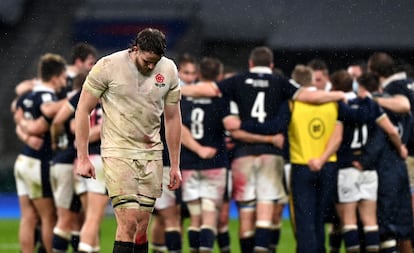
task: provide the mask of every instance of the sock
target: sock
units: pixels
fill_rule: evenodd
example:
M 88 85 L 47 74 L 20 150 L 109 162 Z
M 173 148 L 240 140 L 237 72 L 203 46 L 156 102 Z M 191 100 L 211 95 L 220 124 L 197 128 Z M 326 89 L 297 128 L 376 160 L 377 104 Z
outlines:
M 165 245 L 161 244 L 152 243 L 152 253 L 161 253 L 167 251 L 167 247 Z
M 188 230 L 188 238 L 189 242 L 190 252 L 198 252 L 198 251 L 200 244 L 200 232 L 197 228 L 191 227 L 189 227 Z
M 80 240 L 80 231 L 72 231 L 71 234 L 72 234 L 71 238 L 71 242 L 70 243 L 73 250 L 73 252 L 77 252 L 78 250 L 78 248 Z
M 181 235 L 180 231 L 176 230 L 170 230 L 166 229 L 165 234 L 165 242 L 169 253 L 170 252 L 172 253 L 177 252 L 181 252 L 182 246 Z
M 330 253 L 335 253 L 339 252 L 341 245 L 342 239 L 342 235 L 340 232 L 336 231 L 333 231 L 329 233 L 329 241 Z
M 345 225 L 343 229 L 343 237 L 347 253 L 348 252 L 359 252 L 360 250 L 359 239 L 357 225 Z
M 246 238 L 240 238 L 240 244 L 241 252 L 244 253 L 252 253 L 253 251 L 254 245 L 254 241 L 255 241 L 254 237 L 248 237 Z
M 134 251 L 132 252 L 137 253 L 147 253 L 148 251 L 148 242 L 144 242 L 146 243 L 138 244 L 134 244 L 133 249 Z
M 93 245 L 92 247 L 91 245 L 81 242 L 79 243 L 78 252 L 83 253 L 93 253 L 94 251 Z
M 256 227 L 255 236 L 255 244 L 254 248 L 255 252 L 268 252 L 271 239 L 271 232 L 272 232 L 270 228 Z
M 381 240 L 380 245 L 380 252 L 383 253 L 393 253 L 397 252 L 397 244 L 396 240 L 391 238 L 392 239 L 389 239 Z
M 218 233 L 217 238 L 218 245 L 221 253 L 226 253 L 230 252 L 230 237 L 229 232 L 230 231 L 226 230 Z
M 132 253 L 134 249 L 134 243 L 130 242 L 115 241 L 114 244 L 113 248 L 113 252 L 111 253 Z
M 270 243 L 269 246 L 270 252 L 276 252 L 277 247 L 280 240 L 280 229 L 281 225 L 279 223 L 278 225 L 274 225 L 271 229 L 270 239 Z
M 53 230 L 53 234 L 52 245 L 53 251 L 57 253 L 60 252 L 66 252 L 68 248 L 71 236 L 70 232 L 66 232 L 60 229 L 55 227 Z
M 379 252 L 379 248 L 380 242 L 379 235 L 378 226 L 373 226 L 367 227 L 369 226 L 365 227 L 364 226 L 365 244 L 366 251 L 367 253 L 374 252 Z
M 200 232 L 200 245 L 199 247 L 200 251 L 205 252 L 212 252 L 213 250 L 215 240 L 216 234 L 215 236 L 215 231 L 212 229 L 207 227 L 203 227 Z

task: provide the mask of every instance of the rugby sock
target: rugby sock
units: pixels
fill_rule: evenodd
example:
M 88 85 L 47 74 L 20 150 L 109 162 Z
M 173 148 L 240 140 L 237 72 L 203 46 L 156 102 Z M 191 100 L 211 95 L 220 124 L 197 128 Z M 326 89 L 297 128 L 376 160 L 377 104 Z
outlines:
M 62 252 L 63 253 L 67 251 L 71 237 L 71 233 L 70 232 L 66 232 L 60 229 L 55 227 L 53 230 L 53 235 L 52 244 L 53 252 L 58 253 Z
M 217 240 L 219 248 L 221 253 L 229 253 L 230 251 L 230 237 L 228 229 L 222 231 L 220 231 L 217 236 Z
M 257 252 L 269 252 L 269 248 L 271 235 L 272 233 L 271 229 L 267 228 L 260 227 L 256 227 L 255 236 L 255 242 L 254 251 Z
M 240 238 L 240 244 L 241 252 L 244 253 L 252 253 L 253 251 L 254 245 L 254 241 L 255 241 L 254 237 L 248 237 L 246 238 Z
M 359 238 L 358 234 L 358 230 L 356 225 L 345 225 L 343 228 L 343 238 L 345 243 L 346 251 L 347 252 L 360 252 Z
M 152 253 L 162 253 L 166 251 L 167 251 L 167 247 L 165 245 L 161 244 L 152 243 Z
M 200 233 L 199 229 L 193 227 L 189 227 L 188 230 L 188 238 L 189 242 L 190 252 L 198 252 L 198 251 L 200 244 Z
M 380 252 L 383 253 L 393 253 L 397 252 L 397 244 L 395 239 L 385 239 L 380 242 Z
M 281 224 L 277 224 L 279 225 L 273 225 L 271 229 L 271 235 L 269 247 L 270 248 L 270 252 L 276 252 L 278 244 L 280 240 L 280 230 Z
M 181 252 L 182 244 L 181 238 L 181 234 L 179 230 L 174 229 L 168 230 L 170 229 L 166 229 L 165 234 L 165 243 L 167 247 L 168 251 L 168 252 L 173 253 Z
M 94 248 L 91 245 L 81 242 L 79 244 L 78 252 L 81 253 L 92 253 L 94 252 Z
M 80 240 L 80 232 L 78 231 L 72 231 L 71 241 L 70 243 L 73 250 L 73 252 L 77 252 L 78 250 L 78 248 Z
M 214 231 L 210 228 L 206 227 L 203 227 L 200 232 L 200 244 L 199 251 L 200 253 L 205 252 L 212 252 L 213 250 L 215 239 L 215 231 Z
M 365 241 L 366 252 L 368 253 L 375 252 L 379 252 L 379 246 L 380 242 L 379 235 L 378 226 L 370 226 L 368 227 L 364 227 Z
M 146 243 L 138 244 L 134 244 L 133 248 L 133 252 L 136 253 L 147 253 L 148 251 L 148 242 L 144 242 Z
M 340 232 L 336 231 L 333 231 L 329 233 L 329 243 L 330 253 L 338 253 L 340 249 L 342 239 L 342 235 Z
M 134 243 L 130 242 L 115 241 L 114 244 L 113 248 L 113 252 L 111 253 L 129 253 L 134 252 Z

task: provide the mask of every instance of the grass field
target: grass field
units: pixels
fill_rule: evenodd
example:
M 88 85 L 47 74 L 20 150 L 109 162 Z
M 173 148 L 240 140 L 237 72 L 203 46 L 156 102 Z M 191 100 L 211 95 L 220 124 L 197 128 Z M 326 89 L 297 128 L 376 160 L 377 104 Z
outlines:
M 18 234 L 18 227 L 19 219 L 0 219 L 0 253 L 19 253 Z M 112 252 L 113 240 L 114 240 L 115 226 L 116 222 L 113 216 L 107 216 L 104 221 L 101 227 L 101 253 L 108 253 Z M 280 243 L 278 248 L 278 252 L 290 253 L 294 253 L 295 244 L 289 220 L 283 220 L 282 231 Z M 240 252 L 237 234 L 237 228 L 238 224 L 237 220 L 231 220 L 230 224 L 231 238 L 232 252 L 236 253 Z M 183 245 L 183 253 L 188 253 L 188 244 L 186 234 L 184 234 Z M 214 252 L 219 252 L 217 247 Z M 188 220 L 184 223 L 187 224 Z

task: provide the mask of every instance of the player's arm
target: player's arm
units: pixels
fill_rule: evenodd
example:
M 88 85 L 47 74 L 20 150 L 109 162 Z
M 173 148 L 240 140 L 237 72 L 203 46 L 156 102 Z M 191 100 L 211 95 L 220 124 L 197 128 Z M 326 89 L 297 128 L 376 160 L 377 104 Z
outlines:
M 80 97 L 75 114 L 75 132 L 77 152 L 78 162 L 76 168 L 76 173 L 82 176 L 95 178 L 95 170 L 89 159 L 89 154 L 88 150 L 90 129 L 89 114 L 95 107 L 98 102 L 98 98 L 93 95 L 84 88 L 81 93 Z
M 202 145 L 194 139 L 190 131 L 186 126 L 182 125 L 181 140 L 181 144 L 188 149 L 197 154 L 200 158 L 205 159 L 209 159 L 215 156 L 218 150 L 212 147 Z
M 35 135 L 40 136 L 49 130 L 50 125 L 49 124 L 49 123 L 45 117 L 39 117 L 36 119 L 32 120 L 24 119 L 24 118 L 20 120 L 18 124 L 24 132 L 30 135 Z
M 388 136 L 390 140 L 403 159 L 406 159 L 405 155 L 407 155 L 402 152 L 404 150 L 402 142 L 397 129 L 392 123 L 386 114 L 383 115 L 383 116 L 378 119 L 377 119 L 376 123 L 381 127 Z
M 43 140 L 43 139 L 37 136 L 32 135 L 32 136 L 24 132 L 19 126 L 20 125 L 16 125 L 16 129 L 15 130 L 16 134 L 20 140 L 31 148 L 35 150 L 39 150 L 42 146 L 44 141 Z
M 395 95 L 391 97 L 376 97 L 375 99 L 379 105 L 393 112 L 398 113 L 406 113 L 410 112 L 411 108 L 410 107 L 410 103 L 407 97 L 403 95 Z
M 41 107 L 42 114 L 49 118 L 53 118 L 57 113 L 68 101 L 69 100 L 65 98 L 60 100 L 42 104 Z
M 212 83 L 209 83 L 201 82 L 197 84 L 191 84 L 182 86 L 181 89 L 181 93 L 183 96 L 198 97 L 215 97 L 220 95 L 221 93 L 218 87 Z
M 308 163 L 308 167 L 309 166 L 311 170 L 316 171 L 320 170 L 327 161 L 328 161 L 329 157 L 333 155 L 338 149 L 342 141 L 343 127 L 343 123 L 338 121 L 335 126 L 334 130 L 327 144 L 323 153 L 320 157 L 315 159 L 311 159 Z
M 293 98 L 295 100 L 307 103 L 316 104 L 321 104 L 323 103 L 336 101 L 345 100 L 345 96 L 344 92 L 340 91 L 329 91 L 331 92 L 320 90 L 313 90 L 301 87 L 298 91 L 297 91 Z
M 280 134 L 266 135 L 265 135 L 250 133 L 244 130 L 238 129 L 240 130 L 235 130 L 231 131 L 231 137 L 237 140 L 248 143 L 258 143 L 271 144 L 275 146 L 280 149 L 282 149 L 283 148 L 284 138 L 283 134 L 279 133 Z
M 72 116 L 74 112 L 74 108 L 72 107 L 70 103 L 64 103 L 62 107 L 58 111 L 53 119 L 50 129 L 51 135 L 52 145 L 56 145 L 58 141 L 58 137 L 63 133 L 64 129 L 64 123 Z
M 166 142 L 168 147 L 170 162 L 170 183 L 167 187 L 171 190 L 177 190 L 181 184 L 181 175 L 179 165 L 179 160 L 181 148 L 181 130 L 182 126 L 181 121 L 181 115 L 180 104 L 178 103 L 176 104 L 166 104 L 164 107 L 164 114 L 165 134 Z

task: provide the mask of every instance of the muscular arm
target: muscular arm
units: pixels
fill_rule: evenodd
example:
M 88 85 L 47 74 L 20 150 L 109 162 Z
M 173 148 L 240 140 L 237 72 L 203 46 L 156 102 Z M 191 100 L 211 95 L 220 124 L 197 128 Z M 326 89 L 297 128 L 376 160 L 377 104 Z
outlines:
M 328 161 L 329 157 L 333 155 L 338 149 L 342 141 L 343 128 L 343 124 L 341 123 L 336 123 L 334 130 L 327 144 L 323 153 L 320 157 L 315 159 L 311 159 L 308 163 L 308 166 L 314 171 L 320 170 L 327 161 Z
M 41 105 L 41 110 L 44 115 L 49 118 L 53 118 L 57 113 L 65 104 L 68 100 L 66 99 L 62 99 L 60 100 L 48 103 L 45 103 Z
M 178 189 L 181 183 L 181 175 L 179 165 L 180 150 L 181 140 L 181 114 L 180 107 L 179 103 L 172 105 L 165 105 L 164 108 L 165 135 L 168 148 L 171 168 L 170 169 L 170 183 L 167 187 L 171 190 L 175 190 Z
M 83 160 L 88 159 L 88 155 L 89 134 L 90 130 L 89 115 L 90 113 L 95 107 L 98 102 L 98 99 L 86 90 L 84 89 L 81 94 L 75 115 L 75 131 L 77 151 L 78 159 Z
M 391 97 L 377 97 L 376 100 L 379 105 L 393 112 L 398 113 L 406 113 L 410 112 L 411 108 L 410 107 L 410 103 L 407 97 L 403 95 L 395 95 Z
M 316 104 L 320 104 L 328 102 L 337 101 L 345 99 L 345 94 L 341 91 L 331 91 L 329 92 L 321 90 L 312 90 L 304 88 L 300 88 L 294 99 L 295 100 L 308 103 Z
M 217 86 L 212 83 L 199 83 L 197 84 L 185 85 L 181 87 L 181 93 L 183 96 L 198 97 L 215 97 L 221 95 L 220 91 Z

